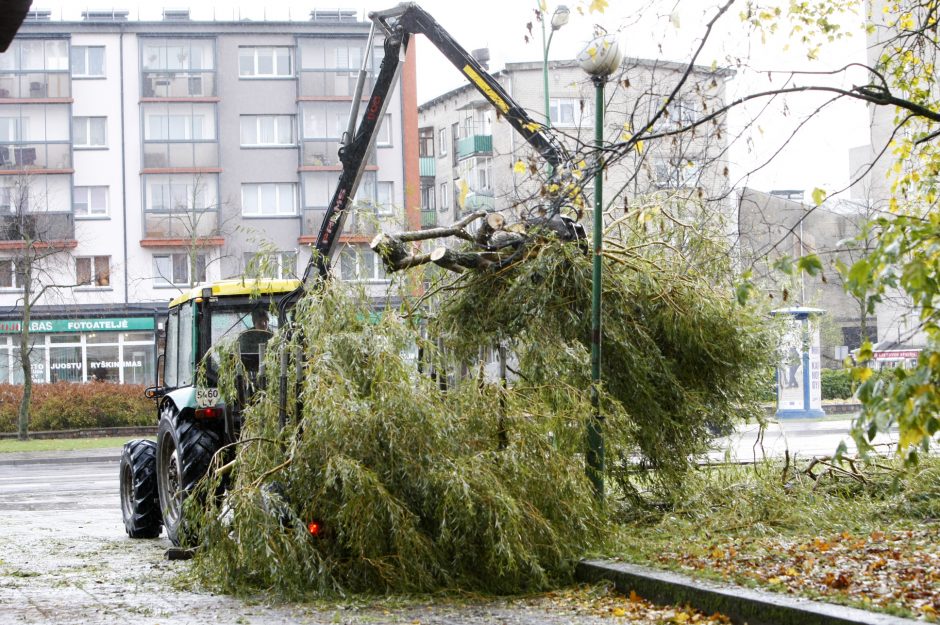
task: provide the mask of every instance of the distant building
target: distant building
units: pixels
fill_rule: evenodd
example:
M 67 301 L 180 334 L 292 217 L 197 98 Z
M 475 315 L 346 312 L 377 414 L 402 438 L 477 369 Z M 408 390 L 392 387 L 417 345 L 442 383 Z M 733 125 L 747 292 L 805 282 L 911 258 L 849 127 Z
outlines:
M 538 183 L 546 166 L 512 128 L 471 85 L 462 86 L 434 98 L 419 107 L 419 142 L 421 185 L 421 224 L 426 227 L 451 223 L 468 212 L 479 209 L 512 211 L 514 205 L 538 193 Z M 723 115 L 696 130 L 657 140 L 608 169 L 604 177 L 605 200 L 615 201 L 614 210 L 636 196 L 658 191 L 680 196 L 715 200 L 729 209 L 725 130 Z M 604 136 L 611 141 L 620 141 L 627 133 L 638 132 L 662 105 L 687 66 L 663 61 L 626 59 L 623 75 L 608 83 Z M 550 95 L 549 112 L 552 131 L 573 151 L 594 141 L 594 86 L 575 61 L 555 61 L 549 65 Z M 698 120 L 724 102 L 725 81 L 731 72 L 695 66 L 688 84 L 654 125 L 652 130 L 666 132 Z M 542 62 L 510 63 L 494 77 L 536 122 L 546 121 Z M 525 173 L 514 171 L 514 164 L 521 161 L 527 165 Z M 462 189 L 467 192 L 461 205 Z
M 835 269 L 835 263 L 839 260 L 848 265 L 865 254 L 865 244 L 854 242 L 868 216 L 865 206 L 845 201 L 828 201 L 817 208 L 789 198 L 802 199 L 802 192 L 778 191 L 767 193 L 748 188 L 737 190 L 737 225 L 739 254 L 743 267 L 752 270 L 756 279 L 775 299 L 775 307 L 806 306 L 824 309 L 832 323 L 821 335 L 822 363 L 824 367 L 840 367 L 844 358 L 860 346 L 863 333 L 873 340 L 881 325 L 881 316 L 866 315 L 858 300 L 845 292 L 842 281 Z M 791 280 L 772 266 L 774 262 L 783 257 L 795 259 L 808 254 L 818 254 L 823 265 L 822 274 L 814 276 L 797 272 Z
M 33 11 L 6 53 L 0 55 L 0 382 L 21 382 L 13 337 L 22 315 L 18 302 L 22 288 L 14 258 L 23 245 L 23 234 L 5 226 L 24 201 L 36 227 L 63 256 L 57 283 L 76 286 L 51 290 L 34 312 L 34 380 L 41 381 L 102 379 L 125 382 L 154 381 L 155 336 L 166 302 L 191 283 L 240 276 L 257 251 L 267 250 L 268 275 L 286 278 L 302 271 L 339 175 L 338 142 L 345 127 L 370 25 L 357 21 L 357 11 L 314 11 L 309 21 L 194 21 L 185 10 L 164 12 L 162 21 L 132 22 L 124 11 L 86 11 L 80 21 L 51 21 L 49 12 Z M 378 298 L 386 292 L 387 280 L 368 243 L 376 228 L 417 222 L 418 165 L 404 156 L 414 151 L 417 132 L 414 59 L 411 49 L 359 190 L 357 212 L 347 223 L 345 244 L 334 264 L 341 278 L 366 282 Z M 369 64 L 374 72 L 383 50 L 380 41 Z

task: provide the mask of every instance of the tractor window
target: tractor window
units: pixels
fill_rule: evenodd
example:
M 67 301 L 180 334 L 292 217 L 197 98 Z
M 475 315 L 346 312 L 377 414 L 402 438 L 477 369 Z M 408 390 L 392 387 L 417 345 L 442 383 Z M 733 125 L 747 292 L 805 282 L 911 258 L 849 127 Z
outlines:
M 256 302 L 249 305 L 232 308 L 215 308 L 211 314 L 211 342 L 212 346 L 219 345 L 229 339 L 234 339 L 247 330 L 260 329 L 274 331 L 277 326 L 277 316 L 269 313 L 265 302 Z M 218 365 L 218 354 L 214 350 L 211 354 L 213 364 Z
M 178 351 L 179 357 L 177 386 L 185 386 L 193 384 L 193 373 L 194 369 L 193 356 L 193 304 L 190 302 L 180 306 L 179 317 L 179 334 Z
M 166 327 L 164 374 L 164 385 L 168 387 L 177 387 L 178 349 L 178 331 L 179 327 L 177 310 L 172 310 L 169 315 Z

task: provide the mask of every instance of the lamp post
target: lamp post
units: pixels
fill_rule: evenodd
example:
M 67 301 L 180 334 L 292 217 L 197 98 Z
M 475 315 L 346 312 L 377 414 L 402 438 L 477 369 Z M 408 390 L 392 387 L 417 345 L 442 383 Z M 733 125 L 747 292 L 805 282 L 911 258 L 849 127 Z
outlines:
M 548 54 L 554 32 L 558 30 L 569 22 L 570 10 L 564 5 L 559 5 L 555 10 L 551 18 L 551 30 L 546 40 L 546 29 L 544 12 L 541 18 L 543 46 L 543 83 L 546 123 L 546 127 L 551 127 L 550 110 L 549 84 L 548 77 Z
M 590 75 L 595 87 L 595 144 L 596 160 L 594 185 L 592 295 L 591 361 L 592 383 L 591 393 L 593 414 L 588 426 L 587 437 L 586 470 L 598 500 L 604 500 L 604 474 L 605 454 L 603 430 L 604 418 L 600 411 L 599 390 L 601 379 L 601 302 L 602 286 L 603 208 L 602 188 L 605 163 L 603 152 L 603 131 L 606 82 L 611 74 L 619 68 L 622 58 L 616 38 L 611 35 L 604 35 L 594 39 L 577 57 L 581 68 Z

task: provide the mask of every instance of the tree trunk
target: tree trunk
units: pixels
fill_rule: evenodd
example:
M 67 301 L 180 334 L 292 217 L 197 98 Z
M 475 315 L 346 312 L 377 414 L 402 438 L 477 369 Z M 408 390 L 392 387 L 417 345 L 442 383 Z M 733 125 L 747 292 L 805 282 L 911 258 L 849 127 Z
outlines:
M 20 363 L 23 374 L 23 391 L 18 414 L 18 440 L 27 440 L 29 433 L 29 417 L 32 387 L 31 360 L 31 354 L 29 349 L 31 305 L 30 281 L 32 277 L 28 262 L 24 282 L 23 317 L 20 335 Z

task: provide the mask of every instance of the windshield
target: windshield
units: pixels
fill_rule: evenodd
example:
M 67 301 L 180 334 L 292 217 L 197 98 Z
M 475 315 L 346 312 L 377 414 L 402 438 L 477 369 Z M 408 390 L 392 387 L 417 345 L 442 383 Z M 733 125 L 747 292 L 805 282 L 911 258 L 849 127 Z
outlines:
M 277 316 L 268 311 L 268 302 L 258 301 L 235 307 L 214 307 L 211 312 L 211 343 L 213 347 L 234 340 L 242 333 L 248 330 L 260 330 L 275 331 L 278 323 Z M 219 365 L 218 354 L 215 349 L 210 349 L 210 355 L 213 365 Z

